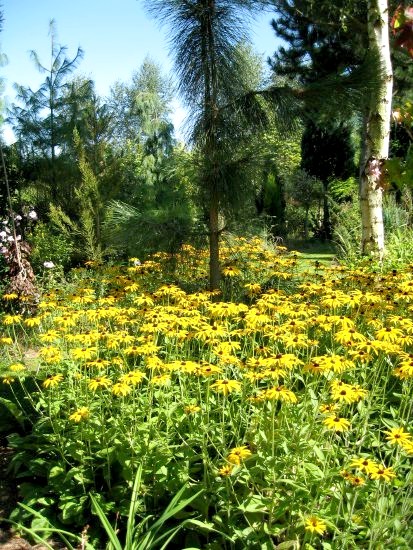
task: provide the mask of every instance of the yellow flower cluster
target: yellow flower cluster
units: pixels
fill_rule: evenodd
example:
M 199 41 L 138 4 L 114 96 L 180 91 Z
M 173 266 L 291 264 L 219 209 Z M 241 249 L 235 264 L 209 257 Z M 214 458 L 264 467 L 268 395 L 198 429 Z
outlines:
M 78 278 L 85 286 L 72 284 L 68 292 L 55 290 L 42 298 L 36 317 L 6 314 L 1 317 L 0 345 L 13 346 L 15 325 L 23 325 L 25 331 L 32 330 L 39 348 L 41 391 L 53 396 L 61 389 L 71 395 L 64 418 L 74 422 L 72 430 L 82 430 L 83 422 L 105 407 L 121 407 L 147 400 L 160 406 L 162 399 L 174 399 L 185 424 L 194 425 L 211 408 L 225 419 L 225 413 L 242 405 L 250 420 L 286 411 L 297 417 L 305 410 L 310 429 L 336 444 L 356 445 L 357 411 L 375 400 L 380 382 L 378 370 L 382 369 L 406 394 L 413 380 L 413 275 L 410 271 L 392 278 L 343 269 L 312 270 L 303 276 L 295 270 L 297 259 L 280 246 L 272 251 L 263 249 L 257 240 L 240 239 L 232 248 L 233 256 L 224 247 L 222 272 L 226 286 L 239 289 L 239 301 L 219 301 L 219 295 L 206 291 L 185 291 L 177 285 L 163 282 L 162 266 L 169 259 L 161 253 L 143 263 L 134 257 L 126 268 L 100 268 L 90 277 L 79 271 Z M 207 270 L 207 253 L 185 245 L 175 259 L 176 280 L 187 278 L 185 288 L 194 288 L 194 280 L 204 281 Z M 391 481 L 396 475 L 394 470 L 368 458 L 355 458 L 344 476 L 354 486 L 361 486 L 368 480 Z M 224 477 L 234 475 L 252 454 L 250 445 L 231 446 L 250 438 L 225 440 L 218 475 Z M 413 455 L 412 435 L 404 427 L 395 427 L 384 431 L 381 424 L 379 430 L 383 441 Z M 17 355 L 10 354 L 10 365 L 2 382 L 9 385 L 26 372 L 25 363 L 15 363 Z M 305 530 L 320 535 L 326 531 L 326 523 L 315 515 L 305 519 Z M 354 448 L 348 456 L 358 456 L 363 452 Z M 278 282 L 273 289 L 267 281 Z M 382 394 L 383 410 L 387 404 Z

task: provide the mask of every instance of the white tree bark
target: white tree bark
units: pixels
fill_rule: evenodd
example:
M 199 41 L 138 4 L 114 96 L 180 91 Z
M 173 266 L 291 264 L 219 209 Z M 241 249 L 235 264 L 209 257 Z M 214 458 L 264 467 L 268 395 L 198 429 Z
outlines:
M 378 52 L 383 72 L 383 79 L 380 92 L 377 96 L 377 100 L 373 101 L 366 119 L 365 137 L 366 141 L 364 155 L 361 167 L 360 190 L 360 197 L 362 228 L 361 250 L 363 254 L 374 254 L 381 262 L 384 254 L 384 235 L 382 206 L 383 194 L 382 168 L 384 161 L 388 158 L 392 99 L 393 77 L 389 38 L 388 0 L 368 0 L 368 27 L 370 48 Z

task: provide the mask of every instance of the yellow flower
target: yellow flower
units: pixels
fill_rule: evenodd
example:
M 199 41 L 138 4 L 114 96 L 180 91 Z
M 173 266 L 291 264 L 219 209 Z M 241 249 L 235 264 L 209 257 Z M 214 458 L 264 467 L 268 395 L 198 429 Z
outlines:
M 112 387 L 112 393 L 117 396 L 125 396 L 129 394 L 132 390 L 131 386 L 125 383 L 119 382 L 115 383 Z
M 332 386 L 331 391 L 331 396 L 334 400 L 345 403 L 350 404 L 358 401 L 359 397 L 357 393 L 353 390 L 353 387 L 347 384 L 343 383 L 339 386 L 337 385 Z
M 84 347 L 82 348 L 75 348 L 71 350 L 71 354 L 75 359 L 82 360 L 90 360 L 95 356 L 97 352 L 97 348 L 95 347 Z
M 16 299 L 18 298 L 18 294 L 14 293 L 5 293 L 7 294 L 3 294 L 2 299 L 7 301 L 11 301 Z
M 231 277 L 239 276 L 241 273 L 240 269 L 237 268 L 233 266 L 227 266 L 222 269 L 222 273 L 224 276 Z
M 335 291 L 337 292 L 332 292 L 328 294 L 326 294 L 326 296 L 322 298 L 321 303 L 324 306 L 330 308 L 336 308 L 341 306 L 347 302 L 346 297 L 344 293 L 340 291 Z
M 245 287 L 251 295 L 258 294 L 261 292 L 261 285 L 257 283 L 248 283 L 244 285 L 244 289 Z
M 382 328 L 376 332 L 375 336 L 376 336 L 377 340 L 387 342 L 393 343 L 397 343 L 403 335 L 403 331 L 394 327 L 384 327 Z
M 41 317 L 31 317 L 33 318 L 28 318 L 24 320 L 24 324 L 29 327 L 32 327 L 39 326 L 41 322 Z
M 9 370 L 15 372 L 19 372 L 25 370 L 26 367 L 23 364 L 19 363 L 14 363 L 9 366 Z
M 338 343 L 345 344 L 352 344 L 356 342 L 362 342 L 368 340 L 362 333 L 357 332 L 354 328 L 350 327 L 348 328 L 344 328 L 338 331 L 335 335 L 335 339 Z
M 9 345 L 13 344 L 13 339 L 10 337 L 0 337 L 0 343 L 5 345 Z
M 214 374 L 217 374 L 222 372 L 221 368 L 215 365 L 207 363 L 202 363 L 198 368 L 196 372 L 197 375 L 208 377 Z
M 184 412 L 189 415 L 189 414 L 193 414 L 200 411 L 201 409 L 201 407 L 193 404 L 191 404 L 184 407 Z
M 321 535 L 325 532 L 327 527 L 324 521 L 314 516 L 311 516 L 306 519 L 305 524 L 305 529 L 311 533 L 313 534 L 315 533 Z
M 350 475 L 349 480 L 353 486 L 358 487 L 362 486 L 364 485 L 366 481 L 363 477 L 359 476 L 351 476 Z
M 324 414 L 328 414 L 336 411 L 337 409 L 337 404 L 333 403 L 328 403 L 330 404 L 323 404 L 319 406 L 320 413 Z
M 350 427 L 350 423 L 347 419 L 331 415 L 333 416 L 328 416 L 323 422 L 329 430 L 330 429 L 339 432 L 347 431 Z
M 226 477 L 230 476 L 233 470 L 233 466 L 229 465 L 225 465 L 218 470 L 219 475 L 222 477 Z
M 55 341 L 60 339 L 61 335 L 57 330 L 50 330 L 40 336 L 40 340 L 43 342 L 47 343 L 51 343 Z M 54 348 L 57 349 L 59 348 Z
M 395 427 L 397 428 L 393 428 L 389 431 L 384 431 L 387 435 L 386 439 L 392 444 L 397 444 L 402 445 L 411 440 L 411 434 L 405 431 L 403 427 Z
M 41 348 L 39 354 L 47 361 L 51 358 L 58 356 L 56 355 L 61 355 L 60 349 L 58 347 L 54 346 L 46 346 L 48 347 Z
M 396 475 L 393 469 L 394 468 L 389 467 L 387 468 L 383 466 L 375 466 L 370 473 L 370 475 L 371 479 L 389 482 L 394 478 L 396 477 Z
M 295 394 L 284 386 L 272 387 L 264 390 L 258 395 L 262 398 L 272 400 L 279 400 L 288 403 L 297 403 L 297 398 Z
M 151 384 L 156 385 L 170 385 L 171 381 L 171 379 L 170 375 L 166 374 L 161 374 L 163 375 L 158 375 L 153 377 L 150 382 Z
M 111 380 L 106 376 L 99 376 L 90 380 L 88 384 L 88 388 L 93 391 L 96 391 L 97 389 L 110 387 L 112 384 Z
M 2 383 L 5 384 L 9 385 L 13 383 L 16 380 L 12 377 L 10 376 L 6 376 L 2 378 Z
M 350 465 L 350 467 L 356 468 L 363 472 L 369 474 L 378 467 L 378 464 L 374 461 L 368 458 L 366 458 L 360 457 L 362 458 L 353 459 L 353 460 Z
M 46 388 L 52 388 L 57 386 L 63 379 L 64 378 L 62 374 L 58 374 L 50 376 L 43 381 L 42 386 Z
M 146 377 L 145 375 L 142 371 L 136 370 L 123 374 L 119 379 L 119 382 L 130 385 L 136 385 L 140 383 Z
M 413 454 L 413 441 L 409 440 L 408 440 L 401 443 L 402 448 L 409 454 Z
M 12 325 L 12 324 L 20 322 L 22 320 L 22 316 L 17 314 L 18 315 L 14 315 L 8 314 L 10 315 L 5 315 L 3 322 L 4 325 Z
M 87 361 L 86 364 L 87 366 L 92 367 L 103 368 L 109 365 L 110 363 L 110 361 L 102 359 L 103 358 L 97 358 L 92 361 Z
M 211 389 L 213 389 L 218 392 L 223 394 L 225 396 L 235 391 L 236 392 L 240 390 L 241 388 L 241 383 L 237 381 L 233 380 L 224 379 L 222 380 L 218 380 L 214 383 L 211 385 Z
M 230 463 L 238 465 L 245 460 L 249 458 L 252 454 L 250 450 L 249 450 L 247 446 L 239 446 L 241 447 L 236 447 L 231 449 L 229 454 L 228 455 L 227 459 Z
M 81 407 L 69 416 L 69 420 L 71 420 L 77 423 L 88 418 L 89 416 L 89 409 L 86 407 Z

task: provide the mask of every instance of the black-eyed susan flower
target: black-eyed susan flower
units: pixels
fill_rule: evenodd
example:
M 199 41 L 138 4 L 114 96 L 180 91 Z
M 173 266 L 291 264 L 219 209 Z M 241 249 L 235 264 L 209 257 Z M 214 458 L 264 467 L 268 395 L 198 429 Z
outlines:
M 403 442 L 402 441 L 401 445 L 405 452 L 406 452 L 409 454 L 413 454 L 413 442 L 412 440 L 408 440 Z
M 261 293 L 261 285 L 258 283 L 248 283 L 244 285 L 244 288 L 246 288 L 249 294 L 253 295 Z
M 398 343 L 403 335 L 403 331 L 395 327 L 389 326 L 380 329 L 376 332 L 375 336 L 377 340 L 387 342 L 394 343 Z
M 161 375 L 154 376 L 150 381 L 151 384 L 154 385 L 164 386 L 172 384 L 171 383 L 171 376 L 168 374 L 159 374 Z
M 9 370 L 15 372 L 20 372 L 26 369 L 26 367 L 21 363 L 14 363 L 9 366 Z
M 97 348 L 95 347 L 85 347 L 81 348 L 79 347 L 71 350 L 71 354 L 73 357 L 75 359 L 83 361 L 88 361 L 92 359 L 97 353 Z
M 296 403 L 297 399 L 296 395 L 290 390 L 281 384 L 280 386 L 275 386 L 262 391 L 260 395 L 262 398 L 270 400 L 277 400 L 282 401 L 288 403 Z
M 99 389 L 109 388 L 112 384 L 111 380 L 106 376 L 99 376 L 90 380 L 88 384 L 88 388 L 93 391 L 95 391 Z
M 20 323 L 22 320 L 22 316 L 19 314 L 14 314 L 16 315 L 8 314 L 10 315 L 5 315 L 3 319 L 3 324 L 6 325 L 12 325 L 18 323 Z
M 238 268 L 234 266 L 227 266 L 223 268 L 222 271 L 223 276 L 230 277 L 235 277 L 240 275 L 241 274 L 241 270 Z
M 325 418 L 323 422 L 325 426 L 329 429 L 333 430 L 336 432 L 343 432 L 348 430 L 350 426 L 350 422 L 347 419 L 333 415 L 326 418 Z
M 63 379 L 63 375 L 61 373 L 50 376 L 43 381 L 42 386 L 45 388 L 52 388 L 58 386 L 59 384 Z
M 39 340 L 47 344 L 50 344 L 57 341 L 61 338 L 62 335 L 56 330 L 48 330 L 48 331 L 41 335 L 40 334 Z
M 402 445 L 408 441 L 410 441 L 412 437 L 410 433 L 405 431 L 403 427 L 396 427 L 391 429 L 388 431 L 383 432 L 387 434 L 386 439 L 390 442 L 388 443 Z
M 6 293 L 2 295 L 2 299 L 6 301 L 12 301 L 17 299 L 18 298 L 18 294 L 16 293 Z
M 211 376 L 215 374 L 218 374 L 222 372 L 222 368 L 219 367 L 219 366 L 208 363 L 201 363 L 198 368 L 196 372 L 197 375 L 207 377 Z
M 135 371 L 131 371 L 124 374 L 119 378 L 119 382 L 130 385 L 136 385 L 142 382 L 146 377 L 145 373 L 139 370 L 133 370 Z
M 240 391 L 241 387 L 241 383 L 235 380 L 223 379 L 217 381 L 211 385 L 211 389 L 219 393 L 221 393 L 225 396 L 231 393 Z
M 230 476 L 233 470 L 233 466 L 231 465 L 224 465 L 226 466 L 222 466 L 218 471 L 219 476 L 223 477 L 227 477 Z
M 339 388 L 332 388 L 331 391 L 331 396 L 334 400 L 345 403 L 350 404 L 356 401 L 357 401 L 351 388 L 351 387 L 346 384 Z
M 353 459 L 350 465 L 351 468 L 355 468 L 359 470 L 368 474 L 369 474 L 379 466 L 375 461 L 370 459 L 370 458 L 365 457 L 361 457 L 359 458 Z
M 349 481 L 353 486 L 358 487 L 364 486 L 366 482 L 365 478 L 364 478 L 360 476 L 350 476 L 349 479 Z
M 32 328 L 33 327 L 39 326 L 42 320 L 42 318 L 38 316 L 36 317 L 31 317 L 24 320 L 24 324 L 28 327 Z
M 325 414 L 330 414 L 338 410 L 338 405 L 335 403 L 329 403 L 327 404 L 323 404 L 319 406 L 319 409 L 320 413 Z
M 86 407 L 81 407 L 69 416 L 69 420 L 71 420 L 77 423 L 81 422 L 82 420 L 86 420 L 89 416 L 90 412 L 88 408 Z
M 341 307 L 342 305 L 346 303 L 347 299 L 345 294 L 341 291 L 337 290 L 337 291 L 329 293 L 326 294 L 321 300 L 321 304 L 325 307 L 333 309 Z
M 335 340 L 339 343 L 346 345 L 367 340 L 365 336 L 357 331 L 352 327 L 348 327 L 340 330 L 335 334 Z
M 112 393 L 117 396 L 122 396 L 122 397 L 126 396 L 131 393 L 132 389 L 132 387 L 128 384 L 121 382 L 116 382 L 112 387 Z
M 394 471 L 392 467 L 386 467 L 382 465 L 378 465 L 380 466 L 375 466 L 369 473 L 370 477 L 374 480 L 378 480 L 388 482 L 392 481 L 392 479 L 396 477 L 396 473 Z
M 227 457 L 227 460 L 231 463 L 237 465 L 241 464 L 244 461 L 249 458 L 252 454 L 252 453 L 248 448 L 246 445 L 237 447 L 231 449 Z
M 315 533 L 319 535 L 324 535 L 322 534 L 326 531 L 327 527 L 325 522 L 319 518 L 315 516 L 311 516 L 305 519 L 305 529 L 311 533 L 313 534 Z
M 192 404 L 184 406 L 184 410 L 185 414 L 190 415 L 199 412 L 201 409 L 201 407 L 197 405 L 193 404 Z

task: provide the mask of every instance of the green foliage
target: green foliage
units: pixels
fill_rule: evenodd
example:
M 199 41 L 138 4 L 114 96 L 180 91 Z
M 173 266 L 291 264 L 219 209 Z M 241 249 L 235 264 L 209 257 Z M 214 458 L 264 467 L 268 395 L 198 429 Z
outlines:
M 286 548 L 327 545 L 333 548 L 391 545 L 408 548 L 413 535 L 409 522 L 411 431 L 411 367 L 405 353 L 409 350 L 411 276 L 409 270 L 386 274 L 308 263 L 281 247 L 263 247 L 258 239 L 234 239 L 222 250 L 224 283 L 238 301 L 218 302 L 202 289 L 207 271 L 208 252 L 186 245 L 179 251 L 174 279 L 189 291 L 169 282 L 168 257 L 158 253 L 142 264 L 131 261 L 128 266 L 75 270 L 71 283 L 46 295 L 41 302 L 41 315 L 25 318 L 2 315 L 2 333 L 14 342 L 5 347 L 9 372 L 2 378 L 16 407 L 7 407 L 21 419 L 20 405 L 31 429 L 9 435 L 9 446 L 14 450 L 10 474 L 18 477 L 22 504 L 11 518 L 25 533 L 63 535 L 72 546 L 80 542 L 78 534 L 87 522 L 89 543 L 94 548 L 118 548 L 221 548 Z M 36 369 L 9 364 L 28 337 L 27 345 L 41 347 Z M 353 463 L 366 457 L 378 465 L 367 472 Z M 401 444 L 387 435 L 400 427 L 408 434 Z M 329 427 L 336 417 L 347 426 L 342 432 Z M 373 479 L 383 462 L 389 478 Z M 321 532 L 311 531 L 313 524 L 322 525 Z
M 55 20 L 51 20 L 49 29 L 51 37 L 51 64 L 46 67 L 42 64 L 38 55 L 35 51 L 31 51 L 31 58 L 39 71 L 47 75 L 44 81 L 38 90 L 34 91 L 27 87 L 16 84 L 17 98 L 22 106 L 14 104 L 11 110 L 11 120 L 14 132 L 18 139 L 22 156 L 26 161 L 36 167 L 36 178 L 46 183 L 48 187 L 49 197 L 56 201 L 65 191 L 61 184 L 62 172 L 67 174 L 65 155 L 57 155 L 58 146 L 63 149 L 68 140 L 67 126 L 64 122 L 64 103 L 63 98 L 68 78 L 83 57 L 83 50 L 79 47 L 75 55 L 71 60 L 66 56 L 67 48 L 58 44 Z
M 405 265 L 413 262 L 413 232 L 412 228 L 402 227 L 397 229 L 388 235 L 386 246 L 386 261 L 395 268 L 399 268 Z
M 142 489 L 142 465 L 140 464 L 137 469 L 136 475 L 133 484 L 125 536 L 124 537 L 124 544 L 123 547 L 117 533 L 110 523 L 105 513 L 99 504 L 99 500 L 91 493 L 92 508 L 99 518 L 105 530 L 110 542 L 108 548 L 115 550 L 149 550 L 155 547 L 159 547 L 164 550 L 169 543 L 173 540 L 180 530 L 184 528 L 186 524 L 191 524 L 191 519 L 186 519 L 173 528 L 165 529 L 166 522 L 171 518 L 176 516 L 203 493 L 203 489 L 184 499 L 184 493 L 187 492 L 187 487 L 183 486 L 176 494 L 158 519 L 149 526 L 150 516 L 143 519 L 136 526 L 136 519 L 139 509 L 139 494 Z
M 321 182 L 314 177 L 310 175 L 304 170 L 298 168 L 287 181 L 286 188 L 287 203 L 291 204 L 287 211 L 286 215 L 288 235 L 291 237 L 302 236 L 308 240 L 310 230 L 316 228 L 318 224 L 317 219 L 321 218 L 318 213 L 319 207 L 323 193 L 323 188 Z M 303 213 L 301 216 L 297 210 L 297 206 L 302 207 Z
M 49 224 L 42 222 L 38 222 L 36 226 L 31 233 L 28 238 L 32 248 L 30 259 L 33 267 L 37 273 L 44 271 L 44 261 L 52 262 L 58 269 L 65 270 L 70 266 L 72 254 L 74 249 L 74 243 L 73 236 L 68 232 L 63 234 L 55 229 Z
M 132 256 L 145 257 L 157 250 L 172 253 L 176 252 L 189 235 L 192 227 L 192 221 L 189 215 L 187 204 L 178 202 L 161 204 L 142 211 L 135 207 L 118 201 L 114 201 L 108 205 L 104 229 L 106 240 L 115 252 Z

